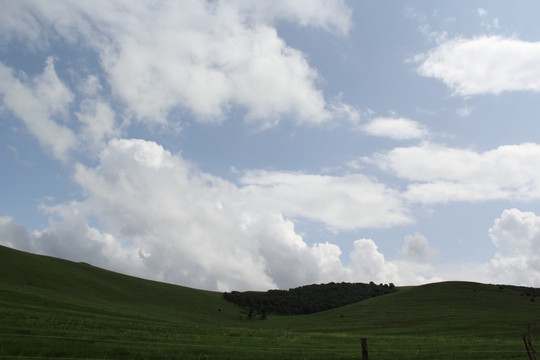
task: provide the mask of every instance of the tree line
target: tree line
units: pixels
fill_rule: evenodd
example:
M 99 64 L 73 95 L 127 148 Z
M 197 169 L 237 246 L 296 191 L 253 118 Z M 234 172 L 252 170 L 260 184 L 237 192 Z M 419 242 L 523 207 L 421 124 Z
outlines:
M 395 284 L 376 284 L 372 282 L 368 284 L 364 283 L 336 283 L 332 282 L 327 284 L 316 284 L 303 286 L 286 290 L 269 290 L 265 292 L 248 291 L 244 292 L 233 291 L 223 293 L 225 299 L 237 305 L 244 307 L 248 312 L 248 318 L 253 318 L 258 315 L 264 319 L 268 314 L 285 315 L 310 314 L 343 306 L 374 297 L 391 293 L 395 291 Z

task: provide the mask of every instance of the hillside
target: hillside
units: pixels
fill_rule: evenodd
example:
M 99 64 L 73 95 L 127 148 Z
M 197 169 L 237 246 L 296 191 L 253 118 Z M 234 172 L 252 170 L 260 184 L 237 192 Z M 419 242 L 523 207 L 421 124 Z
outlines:
M 0 358 L 19 357 L 109 359 L 322 359 L 360 358 L 360 339 L 367 336 L 371 358 L 382 359 L 527 359 L 521 335 L 530 323 L 535 334 L 540 328 L 540 301 L 533 300 L 534 289 L 461 282 L 446 282 L 399 289 L 393 293 L 331 310 L 308 315 L 282 316 L 268 316 L 266 320 L 249 320 L 244 310 L 226 301 L 220 293 L 193 289 L 135 278 L 99 269 L 89 265 L 29 254 L 0 246 Z
M 24 298 L 29 302 L 46 303 L 64 308 L 82 308 L 88 311 L 133 314 L 142 317 L 147 316 L 153 319 L 160 318 L 170 320 L 172 316 L 195 322 L 208 321 L 214 324 L 219 308 L 221 316 L 236 317 L 237 309 L 223 299 L 220 293 L 194 289 L 132 277 L 94 267 L 85 263 L 77 263 L 50 257 L 31 254 L 0 246 L 0 282 L 2 294 L 1 300 L 4 307 L 24 305 L 17 301 L 11 304 L 9 300 Z

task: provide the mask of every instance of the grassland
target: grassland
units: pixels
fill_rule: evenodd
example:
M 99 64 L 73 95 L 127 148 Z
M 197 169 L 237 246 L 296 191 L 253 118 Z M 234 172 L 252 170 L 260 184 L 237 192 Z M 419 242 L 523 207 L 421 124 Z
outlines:
M 360 338 L 367 337 L 370 359 L 528 359 L 521 337 L 530 323 L 534 331 L 540 329 L 540 302 L 520 291 L 506 287 L 464 282 L 447 282 L 404 288 L 395 293 L 332 310 L 309 315 L 281 316 L 268 316 L 266 320 L 248 320 L 244 310 L 225 301 L 221 293 L 204 291 L 134 278 L 96 268 L 89 265 L 29 254 L 0 246 L 0 359 L 310 359 L 361 359 Z

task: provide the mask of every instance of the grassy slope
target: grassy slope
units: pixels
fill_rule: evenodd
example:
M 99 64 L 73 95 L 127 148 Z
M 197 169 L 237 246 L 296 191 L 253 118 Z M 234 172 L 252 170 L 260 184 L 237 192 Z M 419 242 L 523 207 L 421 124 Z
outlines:
M 534 329 L 540 328 L 540 299 L 536 302 L 514 290 L 501 289 L 497 286 L 460 282 L 448 282 L 408 288 L 395 293 L 325 312 L 302 316 L 271 316 L 266 320 L 246 320 L 240 309 L 225 301 L 220 293 L 204 291 L 138 279 L 99 269 L 86 264 L 74 263 L 53 258 L 34 255 L 0 247 L 0 358 L 12 355 L 87 358 L 310 358 L 358 358 L 360 337 L 368 337 L 371 356 L 378 359 L 463 358 L 526 358 L 520 335 L 530 323 Z
M 197 323 L 222 321 L 215 316 L 221 308 L 221 318 L 236 318 L 238 309 L 225 301 L 220 293 L 200 290 L 140 279 L 105 270 L 83 263 L 76 263 L 55 258 L 30 254 L 3 247 L 0 247 L 0 283 L 2 292 L 12 292 L 16 297 L 24 297 L 32 303 L 45 303 L 59 306 L 66 309 L 82 309 L 89 312 L 134 315 L 159 320 L 183 319 L 181 321 Z M 10 301 L 8 297 L 2 296 L 2 301 Z M 17 301 L 14 305 L 21 305 Z

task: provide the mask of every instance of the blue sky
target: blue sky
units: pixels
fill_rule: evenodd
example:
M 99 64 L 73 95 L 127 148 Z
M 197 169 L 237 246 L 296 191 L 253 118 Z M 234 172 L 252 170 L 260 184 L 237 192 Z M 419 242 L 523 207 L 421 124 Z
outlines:
M 0 160 L 3 168 L 0 191 L 0 244 L 31 252 L 61 257 L 147 278 L 212 290 L 233 290 L 283 288 L 330 281 L 387 282 L 404 285 L 444 280 L 463 280 L 540 286 L 540 169 L 539 129 L 540 47 L 537 2 L 473 1 L 408 1 L 398 2 L 338 1 L 140 1 L 3 1 L 0 16 Z

